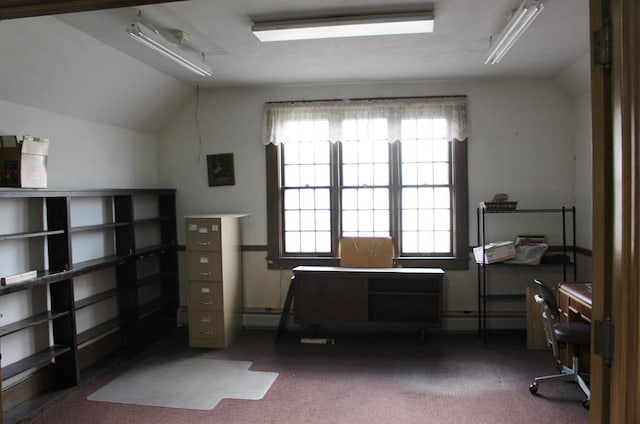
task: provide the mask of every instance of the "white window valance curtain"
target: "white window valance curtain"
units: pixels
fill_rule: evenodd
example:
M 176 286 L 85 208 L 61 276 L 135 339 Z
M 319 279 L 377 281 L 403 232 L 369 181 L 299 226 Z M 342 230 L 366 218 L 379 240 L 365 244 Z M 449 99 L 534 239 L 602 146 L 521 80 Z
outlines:
M 287 126 L 294 122 L 323 122 L 328 123 L 328 141 L 335 142 L 341 141 L 341 130 L 343 121 L 349 119 L 366 119 L 370 120 L 384 118 L 388 122 L 388 142 L 401 141 L 401 134 L 400 129 L 402 120 L 411 119 L 446 119 L 449 127 L 449 134 L 452 139 L 465 140 L 468 136 L 467 109 L 467 97 L 446 97 L 430 98 L 417 98 L 378 99 L 290 102 L 266 103 L 265 108 L 265 126 L 266 132 L 263 144 L 278 144 L 296 140 L 287 140 L 291 135 L 291 131 L 287 131 Z

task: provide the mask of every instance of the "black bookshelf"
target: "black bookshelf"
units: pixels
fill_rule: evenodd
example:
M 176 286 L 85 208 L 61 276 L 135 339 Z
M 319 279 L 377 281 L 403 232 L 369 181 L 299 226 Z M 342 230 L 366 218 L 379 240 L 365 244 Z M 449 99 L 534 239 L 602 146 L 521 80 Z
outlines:
M 0 200 L 35 199 L 42 201 L 26 200 L 25 208 L 43 217 L 42 227 L 29 231 L 22 230 L 0 235 L 0 243 L 13 243 L 28 239 L 42 239 L 42 251 L 33 263 L 45 262 L 45 269 L 39 269 L 36 276 L 25 281 L 0 287 L 0 297 L 23 291 L 32 293 L 35 288 L 46 287 L 50 301 L 49 310 L 0 326 L 0 338 L 35 327 L 50 326 L 51 345 L 2 368 L 1 378 L 5 380 L 26 372 L 34 373 L 45 367 L 55 367 L 55 388 L 67 388 L 78 384 L 80 377 L 80 363 L 78 355 L 80 349 L 111 333 L 120 332 L 121 349 L 138 349 L 144 347 L 139 336 L 145 332 L 159 336 L 175 326 L 179 290 L 176 223 L 175 189 L 108 189 L 86 190 L 22 189 L 4 188 L 0 190 Z M 72 204 L 75 198 L 98 198 L 110 205 L 112 212 L 103 222 L 75 227 L 71 225 Z M 115 252 L 106 256 L 75 263 L 72 256 L 75 233 L 90 237 L 95 233 L 100 237 L 112 238 Z M 78 333 L 76 322 L 76 311 L 110 300 L 116 299 L 118 315 Z M 104 269 L 114 269 L 115 287 L 78 300 L 74 300 L 74 286 L 78 284 L 90 284 L 90 278 L 77 282 L 78 278 Z M 153 196 L 157 204 L 156 216 L 135 220 L 134 203 L 138 197 Z M 136 248 L 136 226 L 148 226 L 159 235 L 159 244 Z M 155 284 L 160 288 L 158 297 L 138 305 L 139 289 L 146 284 Z M 155 260 L 158 272 L 150 276 L 138 276 L 137 262 Z

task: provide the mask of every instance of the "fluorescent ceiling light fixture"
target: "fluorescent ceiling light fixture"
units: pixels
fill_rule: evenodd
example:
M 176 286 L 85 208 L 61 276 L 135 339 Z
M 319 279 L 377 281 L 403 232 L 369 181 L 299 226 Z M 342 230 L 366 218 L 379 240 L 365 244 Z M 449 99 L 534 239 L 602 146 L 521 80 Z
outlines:
M 402 13 L 344 16 L 326 18 L 300 19 L 285 21 L 261 22 L 255 23 L 252 27 L 253 34 L 262 42 L 300 40 L 347 37 L 425 33 L 433 32 L 434 21 L 432 12 L 414 12 L 412 13 Z
M 207 77 L 212 76 L 212 70 L 207 64 L 200 60 L 190 53 L 177 45 L 172 43 L 161 35 L 158 31 L 150 28 L 139 22 L 130 25 L 127 29 L 127 34 L 134 39 L 144 45 L 160 53 L 178 64 L 200 76 Z
M 492 38 L 492 46 L 490 51 L 484 60 L 484 64 L 495 64 L 499 62 L 538 15 L 544 8 L 542 1 L 538 1 L 524 0 L 512 15 L 507 25 L 495 41 L 494 43 Z

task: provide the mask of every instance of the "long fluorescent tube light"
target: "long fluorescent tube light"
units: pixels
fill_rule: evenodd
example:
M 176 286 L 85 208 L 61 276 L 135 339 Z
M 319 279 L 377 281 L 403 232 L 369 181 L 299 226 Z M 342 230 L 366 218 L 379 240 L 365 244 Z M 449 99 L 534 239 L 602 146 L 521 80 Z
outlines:
M 256 23 L 252 26 L 252 32 L 262 42 L 301 40 L 328 38 L 351 37 L 421 33 L 428 33 L 433 32 L 434 23 L 433 14 L 429 12 L 415 12 L 413 13 L 403 13 L 351 16 L 342 16 L 329 18 L 301 19 L 285 21 L 262 22 Z
M 495 64 L 499 62 L 538 15 L 543 10 L 544 6 L 541 1 L 536 1 L 524 0 L 515 12 L 508 23 L 495 42 L 485 59 L 483 64 Z
M 130 25 L 127 29 L 127 34 L 134 39 L 144 45 L 162 54 L 176 63 L 193 72 L 200 76 L 207 77 L 212 76 L 212 69 L 205 63 L 197 59 L 187 52 L 172 44 L 156 31 L 148 27 L 141 23 L 137 22 Z

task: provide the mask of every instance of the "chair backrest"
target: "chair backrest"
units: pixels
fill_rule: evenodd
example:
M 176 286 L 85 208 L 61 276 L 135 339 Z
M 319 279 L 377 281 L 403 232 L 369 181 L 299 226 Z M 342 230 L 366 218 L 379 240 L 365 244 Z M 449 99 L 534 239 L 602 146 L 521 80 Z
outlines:
M 559 317 L 559 309 L 554 292 L 547 286 L 539 280 L 535 279 L 534 282 L 538 287 L 540 296 L 545 300 L 548 305 L 550 315 L 553 320 L 557 320 Z
M 547 345 L 551 348 L 557 360 L 559 357 L 559 349 L 554 329 L 554 325 L 557 321 L 559 316 L 559 311 L 555 295 L 551 289 L 539 280 L 533 280 L 539 289 L 539 293 L 534 296 L 535 301 L 540 307 L 544 330 L 546 335 Z

